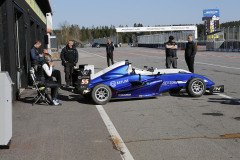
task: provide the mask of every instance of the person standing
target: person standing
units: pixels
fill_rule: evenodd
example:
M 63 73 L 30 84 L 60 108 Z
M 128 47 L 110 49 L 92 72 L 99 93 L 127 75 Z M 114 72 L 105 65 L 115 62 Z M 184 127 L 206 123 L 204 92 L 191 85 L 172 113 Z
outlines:
M 66 87 L 72 86 L 72 75 L 74 68 L 78 62 L 78 52 L 76 48 L 73 44 L 73 41 L 70 40 L 65 48 L 62 49 L 61 55 L 62 65 L 64 66 L 65 78 L 66 83 Z
M 194 41 L 193 40 L 193 36 L 190 34 L 188 37 L 188 43 L 186 44 L 185 55 L 185 60 L 186 62 L 190 72 L 194 73 L 194 61 L 196 53 L 196 46 Z
M 108 38 L 108 40 L 106 48 L 107 58 L 107 63 L 109 67 L 110 65 L 109 59 L 110 61 L 111 59 L 112 66 L 114 64 L 113 57 L 114 46 L 113 43 L 112 43 L 110 38 Z
M 175 37 L 171 36 L 170 35 L 169 40 L 166 44 L 165 42 L 166 54 L 166 68 L 170 68 L 171 64 L 173 67 L 173 68 L 177 68 L 177 49 L 178 47 L 174 40 L 174 38 Z
M 33 67 L 36 73 L 39 64 L 40 58 L 40 57 L 44 57 L 40 54 L 39 53 L 39 49 L 38 51 L 39 47 L 40 49 L 41 43 L 40 41 L 36 41 L 33 48 L 32 48 L 30 52 L 31 56 L 31 67 Z

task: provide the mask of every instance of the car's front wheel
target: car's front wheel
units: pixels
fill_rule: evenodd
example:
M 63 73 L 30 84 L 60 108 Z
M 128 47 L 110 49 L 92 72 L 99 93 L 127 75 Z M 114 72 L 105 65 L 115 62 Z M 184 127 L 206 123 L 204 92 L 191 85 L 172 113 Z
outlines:
M 206 85 L 204 81 L 205 80 L 203 80 L 200 78 L 193 78 L 189 80 L 186 87 L 186 90 L 189 95 L 193 97 L 199 97 L 203 95 L 205 93 L 206 89 Z
M 101 105 L 103 105 L 109 102 L 112 96 L 112 92 L 111 90 L 107 85 L 103 84 L 98 84 L 100 85 L 96 85 L 93 89 L 91 93 L 92 98 L 95 103 Z

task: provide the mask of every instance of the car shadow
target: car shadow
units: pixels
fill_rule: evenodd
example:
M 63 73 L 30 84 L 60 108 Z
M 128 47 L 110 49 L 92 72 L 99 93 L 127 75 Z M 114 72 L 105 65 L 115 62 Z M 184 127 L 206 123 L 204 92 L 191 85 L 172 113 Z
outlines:
M 68 87 L 62 87 L 61 90 L 69 92 L 72 92 L 74 88 L 70 87 L 72 88 Z
M 185 97 L 188 98 L 195 98 L 197 97 L 192 97 L 188 95 L 188 94 L 184 89 L 183 91 L 177 92 L 173 92 L 169 91 L 168 94 L 171 96 L 185 98 Z M 205 92 L 204 96 L 208 96 L 213 95 L 207 92 Z M 197 98 L 199 98 L 198 96 Z M 165 94 L 166 96 L 166 93 Z
M 23 97 L 25 98 L 21 98 L 19 101 L 24 103 L 33 104 L 35 100 L 34 101 L 34 97 Z
M 93 104 L 94 106 L 94 103 L 91 98 L 87 98 L 80 96 L 82 95 L 75 94 L 77 95 L 59 95 L 59 99 L 60 101 L 71 102 L 75 101 L 79 103 L 86 104 Z
M 117 99 L 119 98 L 113 99 L 111 99 L 110 102 L 119 102 L 126 101 L 124 102 L 131 101 L 136 101 L 143 100 L 141 101 L 153 99 L 157 99 L 157 97 L 145 97 L 143 98 L 123 98 L 119 99 L 121 98 Z

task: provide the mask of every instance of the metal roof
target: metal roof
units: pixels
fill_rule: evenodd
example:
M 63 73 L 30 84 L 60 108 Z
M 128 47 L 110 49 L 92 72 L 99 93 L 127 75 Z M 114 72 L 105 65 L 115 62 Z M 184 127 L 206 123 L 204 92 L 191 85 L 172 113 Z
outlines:
M 52 11 L 49 0 L 36 0 L 36 2 L 44 14 L 48 13 L 52 13 Z

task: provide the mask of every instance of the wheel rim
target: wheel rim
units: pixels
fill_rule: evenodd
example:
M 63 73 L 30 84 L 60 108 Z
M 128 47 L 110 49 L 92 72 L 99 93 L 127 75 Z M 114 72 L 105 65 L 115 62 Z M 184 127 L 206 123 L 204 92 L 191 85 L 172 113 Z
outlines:
M 203 81 L 197 80 L 193 82 L 191 87 L 192 91 L 196 94 L 198 94 L 198 95 L 203 93 L 205 86 L 204 88 L 204 83 L 202 82 Z
M 108 92 L 107 88 L 103 87 L 101 87 L 97 89 L 95 93 L 95 96 L 98 101 L 102 102 L 106 101 L 109 97 L 109 90 Z

